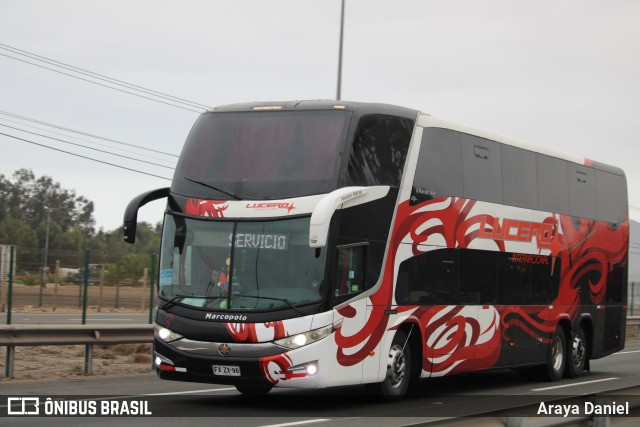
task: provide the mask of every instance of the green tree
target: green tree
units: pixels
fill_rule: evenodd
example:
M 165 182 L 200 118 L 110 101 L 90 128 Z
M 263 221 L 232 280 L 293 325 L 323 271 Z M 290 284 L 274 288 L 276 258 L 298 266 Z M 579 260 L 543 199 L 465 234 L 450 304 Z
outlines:
M 150 263 L 150 255 L 128 253 L 130 254 L 125 255 L 121 263 L 122 266 L 121 271 L 121 275 L 136 280 L 143 275 L 144 269 L 149 267 Z
M 35 230 L 32 229 L 24 220 L 11 217 L 12 216 L 6 216 L 0 220 L 0 244 L 10 244 L 22 247 L 33 248 L 37 246 L 38 238 Z
M 8 216 L 22 220 L 31 228 L 36 229 L 42 222 L 46 221 L 48 214 L 51 221 L 60 226 L 64 233 L 75 227 L 79 228 L 85 237 L 91 237 L 94 233 L 95 221 L 93 217 L 94 204 L 83 196 L 77 196 L 73 190 L 63 189 L 60 184 L 48 176 L 36 177 L 32 171 L 27 169 L 20 169 L 14 173 L 11 180 L 0 173 L 0 220 Z
M 110 231 L 99 229 L 96 233 L 93 215 L 94 203 L 82 196 L 77 196 L 74 191 L 62 188 L 60 184 L 47 176 L 38 177 L 29 169 L 19 169 L 9 178 L 0 173 L 0 244 L 13 244 L 23 248 L 37 249 L 26 251 L 21 260 L 35 266 L 42 266 L 47 230 L 49 238 L 47 264 L 52 272 L 55 267 L 56 260 L 60 260 L 63 267 L 81 267 L 83 258 L 82 252 L 86 249 L 91 250 L 91 264 L 109 264 L 107 271 L 110 281 L 115 281 L 117 267 L 120 276 L 136 280 L 143 275 L 144 269 L 150 267 L 150 253 L 158 253 L 160 246 L 161 222 L 154 225 L 143 222 L 137 226 L 137 241 L 135 245 L 126 244 L 123 240 L 123 227 Z

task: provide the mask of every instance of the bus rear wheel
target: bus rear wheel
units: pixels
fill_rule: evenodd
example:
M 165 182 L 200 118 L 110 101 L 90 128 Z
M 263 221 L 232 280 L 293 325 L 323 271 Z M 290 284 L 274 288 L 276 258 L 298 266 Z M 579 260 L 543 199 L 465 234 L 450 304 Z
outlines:
M 406 334 L 402 331 L 398 331 L 394 337 L 387 358 L 387 366 L 385 378 L 382 382 L 377 385 L 379 393 L 384 400 L 388 402 L 395 402 L 401 400 L 407 392 L 411 379 L 412 369 L 411 348 Z
M 565 377 L 570 378 L 576 378 L 581 376 L 584 372 L 588 356 L 587 349 L 587 343 L 584 331 L 582 327 L 578 326 L 573 334 L 573 338 L 569 343 L 570 358 L 567 362 L 565 373 Z

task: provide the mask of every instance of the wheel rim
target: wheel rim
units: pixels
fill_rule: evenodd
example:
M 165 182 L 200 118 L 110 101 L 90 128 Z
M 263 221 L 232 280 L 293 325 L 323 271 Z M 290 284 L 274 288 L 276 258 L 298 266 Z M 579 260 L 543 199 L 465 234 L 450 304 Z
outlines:
M 559 372 L 562 366 L 564 355 L 562 339 L 560 337 L 556 336 L 554 339 L 551 350 L 551 357 L 553 369 L 554 371 Z
M 572 362 L 574 367 L 578 367 L 582 366 L 585 360 L 586 352 L 585 343 L 583 337 L 580 335 L 576 335 L 573 340 L 572 357 Z
M 395 345 L 390 349 L 387 367 L 387 377 L 389 385 L 393 388 L 397 388 L 401 386 L 406 374 L 406 359 L 401 347 L 399 345 Z

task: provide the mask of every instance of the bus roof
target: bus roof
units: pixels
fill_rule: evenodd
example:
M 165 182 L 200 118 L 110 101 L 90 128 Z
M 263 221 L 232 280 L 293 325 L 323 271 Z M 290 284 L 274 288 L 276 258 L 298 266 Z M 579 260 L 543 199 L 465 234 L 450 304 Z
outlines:
M 606 172 L 621 176 L 625 176 L 624 171 L 620 168 L 589 159 L 562 153 L 546 147 L 534 144 L 509 137 L 439 117 L 426 114 L 420 114 L 417 124 L 424 127 L 437 127 L 449 129 L 460 132 L 469 134 L 501 143 L 524 149 L 579 164 L 591 167 Z
M 373 114 L 379 114 L 392 115 L 410 118 L 415 121 L 420 111 L 389 104 L 356 102 L 329 100 L 301 100 L 296 101 L 283 101 L 242 103 L 225 105 L 217 107 L 209 111 L 218 112 L 264 111 L 293 110 L 326 110 L 336 109 L 352 111 L 358 115 Z
M 416 120 L 419 126 L 442 127 L 466 133 L 493 140 L 497 142 L 518 147 L 575 163 L 593 167 L 600 170 L 621 176 L 625 175 L 622 169 L 592 160 L 564 154 L 541 146 L 528 143 L 456 122 L 421 112 L 417 110 L 384 103 L 373 103 L 336 100 L 297 100 L 293 101 L 279 101 L 257 102 L 230 104 L 216 107 L 208 112 L 223 112 L 279 111 L 304 110 L 325 110 L 338 109 L 352 111 L 358 116 L 373 114 L 395 115 Z

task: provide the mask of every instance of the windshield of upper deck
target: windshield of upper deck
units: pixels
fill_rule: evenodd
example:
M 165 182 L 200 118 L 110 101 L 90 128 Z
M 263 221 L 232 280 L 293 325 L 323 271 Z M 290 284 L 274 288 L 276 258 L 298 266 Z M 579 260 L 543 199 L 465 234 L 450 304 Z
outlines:
M 176 169 L 172 187 L 173 192 L 185 195 L 211 198 L 224 196 L 211 188 L 193 181 L 198 181 L 247 199 L 275 199 L 327 193 L 336 189 L 341 156 L 345 143 L 351 112 L 338 110 L 315 110 L 311 111 L 227 112 L 208 112 L 199 117 L 188 137 Z

